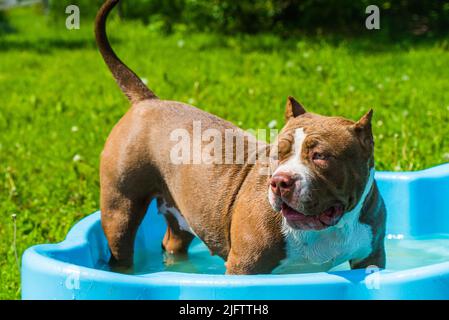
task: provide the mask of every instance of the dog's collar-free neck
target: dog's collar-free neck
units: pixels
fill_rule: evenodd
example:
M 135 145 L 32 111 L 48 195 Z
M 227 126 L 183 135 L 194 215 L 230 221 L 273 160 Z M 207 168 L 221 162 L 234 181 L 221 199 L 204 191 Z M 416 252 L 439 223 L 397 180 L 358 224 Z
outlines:
M 374 179 L 375 171 L 374 167 L 370 169 L 369 177 L 364 189 L 364 190 L 360 199 L 356 205 L 353 209 L 344 213 L 343 218 L 334 226 L 338 228 L 344 226 L 350 217 L 354 215 L 354 214 L 359 215 L 363 207 L 365 201 L 374 183 Z M 344 218 L 347 217 L 346 219 Z

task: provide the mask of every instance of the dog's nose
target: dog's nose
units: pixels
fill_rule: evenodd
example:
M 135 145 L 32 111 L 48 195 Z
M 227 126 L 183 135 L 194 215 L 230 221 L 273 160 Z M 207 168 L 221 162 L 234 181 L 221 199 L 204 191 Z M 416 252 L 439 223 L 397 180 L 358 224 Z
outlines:
M 291 192 L 294 188 L 296 179 L 290 174 L 280 172 L 273 175 L 273 176 L 270 181 L 271 188 L 273 193 L 284 196 Z

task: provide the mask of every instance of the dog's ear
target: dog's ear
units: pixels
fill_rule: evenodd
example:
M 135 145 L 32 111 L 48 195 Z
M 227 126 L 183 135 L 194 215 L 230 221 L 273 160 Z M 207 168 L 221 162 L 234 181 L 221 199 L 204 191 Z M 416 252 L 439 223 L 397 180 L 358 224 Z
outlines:
M 292 118 L 299 116 L 305 113 L 306 113 L 306 111 L 304 107 L 296 100 L 291 96 L 288 96 L 287 101 L 285 113 L 285 120 L 287 121 Z
M 371 122 L 372 122 L 373 111 L 371 108 L 367 113 L 360 118 L 352 127 L 352 128 L 358 136 L 363 147 L 371 151 L 374 145 L 374 141 L 372 131 L 372 126 Z

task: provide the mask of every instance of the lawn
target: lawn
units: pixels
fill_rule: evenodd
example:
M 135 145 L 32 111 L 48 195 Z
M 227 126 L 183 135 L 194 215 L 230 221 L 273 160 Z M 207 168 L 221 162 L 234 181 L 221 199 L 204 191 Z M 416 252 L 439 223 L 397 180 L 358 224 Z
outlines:
M 311 111 L 328 115 L 341 115 L 355 120 L 372 107 L 375 111 L 374 122 L 377 170 L 418 170 L 449 161 L 449 42 L 442 40 L 427 41 L 416 45 L 409 41 L 383 43 L 367 38 L 337 40 L 333 37 L 311 37 L 282 39 L 273 35 L 231 36 L 178 32 L 165 37 L 153 26 L 115 19 L 109 25 L 113 45 L 119 54 L 150 86 L 159 97 L 188 102 L 246 128 L 266 128 L 274 119 L 281 128 L 286 97 L 293 94 Z M 96 50 L 91 24 L 82 20 L 81 30 L 66 30 L 64 21 L 55 22 L 31 9 L 18 9 L 8 13 L 13 32 L 0 33 L 0 299 L 20 299 L 20 279 L 14 253 L 12 214 L 16 214 L 17 226 L 16 250 L 19 256 L 32 244 L 61 241 L 73 223 L 99 208 L 98 160 L 104 141 L 112 127 L 127 109 L 128 105 Z

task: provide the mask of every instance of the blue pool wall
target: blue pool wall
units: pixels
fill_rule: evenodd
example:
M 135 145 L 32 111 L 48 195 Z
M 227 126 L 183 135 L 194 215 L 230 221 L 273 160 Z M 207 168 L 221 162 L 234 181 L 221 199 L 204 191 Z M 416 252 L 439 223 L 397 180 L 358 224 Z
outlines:
M 387 233 L 417 236 L 440 233 L 449 233 L 449 164 L 445 164 L 425 170 L 413 172 L 376 172 L 376 178 L 378 185 L 387 207 Z
M 39 245 L 30 248 L 24 253 L 22 261 L 22 299 L 29 299 L 449 299 L 449 262 L 397 272 L 386 270 L 368 275 L 365 270 L 358 270 L 309 274 L 236 276 L 193 274 L 170 272 L 161 272 L 139 276 L 120 274 L 95 269 L 95 263 L 100 259 L 108 259 L 109 252 L 100 221 L 100 213 L 96 212 L 81 221 L 68 233 L 66 240 L 60 243 Z M 388 210 L 387 233 L 417 236 L 439 233 L 449 233 L 449 164 L 418 172 L 376 172 L 376 178 Z M 155 241 L 159 242 L 165 231 L 165 224 L 162 217 L 156 214 L 155 204 L 153 202 L 137 234 L 136 246 L 143 247 Z M 375 284 L 378 280 L 381 284 L 379 289 L 373 290 L 369 287 L 371 282 Z

